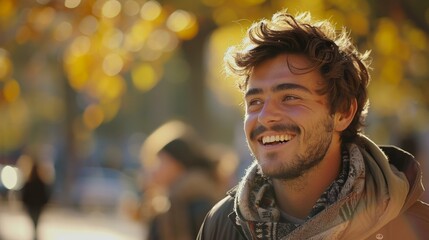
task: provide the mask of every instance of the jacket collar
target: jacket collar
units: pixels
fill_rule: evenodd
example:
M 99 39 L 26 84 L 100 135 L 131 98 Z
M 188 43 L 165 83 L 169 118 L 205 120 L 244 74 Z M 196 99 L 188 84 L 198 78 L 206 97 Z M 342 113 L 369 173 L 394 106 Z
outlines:
M 404 211 L 410 207 L 414 202 L 420 198 L 424 190 L 422 182 L 422 172 L 419 164 L 411 154 L 397 147 L 393 146 L 380 146 L 381 150 L 387 155 L 389 162 L 405 175 L 410 186 L 406 202 L 404 206 L 402 211 Z
M 237 215 L 235 211 L 234 210 L 234 206 L 233 208 L 232 206 L 231 211 L 228 215 L 228 218 L 231 222 L 234 227 L 240 234 L 244 239 L 246 239 L 245 235 L 242 229 L 237 223 Z M 235 198 L 237 191 L 238 185 L 237 185 L 233 187 L 233 188 L 228 191 L 227 190 L 227 195 L 231 197 L 233 199 Z M 232 203 L 231 205 L 233 205 Z

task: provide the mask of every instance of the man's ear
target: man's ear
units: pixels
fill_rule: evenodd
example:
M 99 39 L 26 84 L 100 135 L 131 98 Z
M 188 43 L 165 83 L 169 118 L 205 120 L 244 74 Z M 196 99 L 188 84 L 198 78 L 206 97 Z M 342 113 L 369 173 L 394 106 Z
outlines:
M 353 119 L 356 113 L 357 109 L 357 100 L 354 98 L 351 103 L 348 110 L 344 112 L 339 112 L 335 113 L 335 123 L 334 125 L 335 131 L 341 132 L 343 131 L 349 126 Z

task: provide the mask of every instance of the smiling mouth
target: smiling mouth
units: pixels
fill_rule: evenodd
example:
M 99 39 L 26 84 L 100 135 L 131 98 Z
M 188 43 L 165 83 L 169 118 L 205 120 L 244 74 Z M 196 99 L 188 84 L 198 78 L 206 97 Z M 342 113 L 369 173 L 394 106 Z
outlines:
M 289 141 L 295 137 L 294 135 L 286 134 L 282 135 L 278 135 L 264 136 L 258 141 L 264 145 L 270 145 L 281 144 L 285 143 Z

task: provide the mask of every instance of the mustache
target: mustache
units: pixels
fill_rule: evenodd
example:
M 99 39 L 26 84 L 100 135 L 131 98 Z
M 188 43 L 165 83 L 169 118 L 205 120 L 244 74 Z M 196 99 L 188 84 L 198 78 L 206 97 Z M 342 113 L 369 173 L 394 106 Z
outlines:
M 256 137 L 261 134 L 268 130 L 276 132 L 282 132 L 286 131 L 291 132 L 297 134 L 297 135 L 301 133 L 301 131 L 297 125 L 293 124 L 275 124 L 277 125 L 273 125 L 268 128 L 262 125 L 257 126 L 257 127 L 250 132 L 250 138 L 251 140 L 255 140 Z

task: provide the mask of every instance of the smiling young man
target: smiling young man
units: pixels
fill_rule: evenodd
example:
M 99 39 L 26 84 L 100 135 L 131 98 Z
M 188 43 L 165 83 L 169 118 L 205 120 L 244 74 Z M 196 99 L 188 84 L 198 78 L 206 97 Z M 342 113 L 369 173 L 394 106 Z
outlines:
M 226 56 L 227 67 L 240 78 L 239 87 L 243 91 L 245 106 L 244 130 L 249 148 L 255 160 L 248 169 L 240 183 L 208 213 L 196 239 L 423 239 L 429 235 L 429 206 L 418 200 L 423 191 L 422 178 L 418 163 L 407 153 L 395 147 L 379 147 L 363 134 L 361 130 L 368 106 L 367 89 L 370 78 L 368 71 L 367 53 L 361 55 L 353 45 L 344 29 L 337 35 L 335 29 L 328 21 L 314 22 L 308 12 L 295 17 L 284 11 L 275 14 L 271 20 L 263 20 L 252 25 L 242 45 L 230 49 Z

